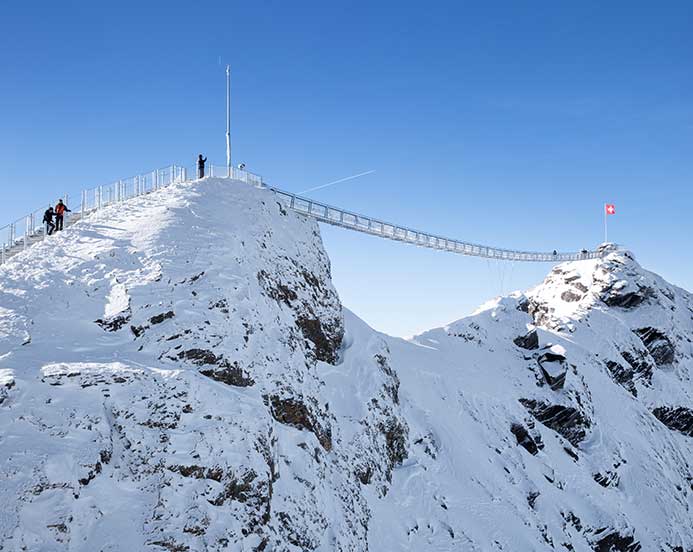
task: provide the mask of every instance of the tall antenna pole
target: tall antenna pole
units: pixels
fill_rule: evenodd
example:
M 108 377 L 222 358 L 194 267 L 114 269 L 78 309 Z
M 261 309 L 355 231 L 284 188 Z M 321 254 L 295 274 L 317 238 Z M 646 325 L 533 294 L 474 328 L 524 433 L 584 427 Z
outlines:
M 227 169 L 227 176 L 231 178 L 231 153 L 230 130 L 230 67 L 228 64 L 226 67 L 226 114 L 227 118 L 226 135 L 226 147 Z

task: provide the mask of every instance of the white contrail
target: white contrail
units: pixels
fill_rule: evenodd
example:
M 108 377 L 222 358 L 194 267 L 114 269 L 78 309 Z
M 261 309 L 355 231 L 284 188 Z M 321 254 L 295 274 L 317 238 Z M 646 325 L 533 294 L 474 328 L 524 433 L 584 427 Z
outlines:
M 314 191 L 334 185 L 340 183 L 377 172 L 374 170 L 364 172 L 337 180 L 312 188 L 299 192 L 299 195 Z

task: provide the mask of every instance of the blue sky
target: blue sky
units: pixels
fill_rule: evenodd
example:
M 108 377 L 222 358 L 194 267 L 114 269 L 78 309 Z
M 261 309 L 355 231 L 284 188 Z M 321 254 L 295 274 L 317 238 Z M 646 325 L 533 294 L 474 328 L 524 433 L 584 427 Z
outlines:
M 313 193 L 315 198 L 411 226 L 490 245 L 537 249 L 575 249 L 594 246 L 603 239 L 602 204 L 615 202 L 619 214 L 611 219 L 610 238 L 632 249 L 642 264 L 687 289 L 693 289 L 691 250 L 693 194 L 693 3 L 686 1 L 651 2 L 541 1 L 528 2 L 284 1 L 226 2 L 2 2 L 0 10 L 0 182 L 4 196 L 3 223 L 62 194 L 175 162 L 190 162 L 198 152 L 224 163 L 224 63 L 233 65 L 232 139 L 234 156 L 274 185 L 297 191 L 363 171 L 376 170 L 374 174 Z M 379 330 L 406 336 L 459 318 L 493 295 L 539 282 L 549 268 L 545 265 L 505 265 L 430 251 L 329 228 L 322 233 L 333 262 L 334 279 L 345 304 Z

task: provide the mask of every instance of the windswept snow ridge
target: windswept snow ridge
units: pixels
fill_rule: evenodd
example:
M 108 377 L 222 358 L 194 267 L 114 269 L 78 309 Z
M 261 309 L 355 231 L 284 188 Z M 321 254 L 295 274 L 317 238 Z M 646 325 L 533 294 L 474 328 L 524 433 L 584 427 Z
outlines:
M 0 269 L 0 550 L 63 551 L 517 551 L 534 550 L 690 552 L 693 548 L 693 385 L 693 297 L 640 267 L 627 251 L 557 266 L 536 289 L 489 301 L 472 316 L 406 341 L 378 334 L 340 305 L 316 223 L 285 209 L 271 192 L 228 180 L 208 179 L 179 185 L 101 211 L 13 259 Z

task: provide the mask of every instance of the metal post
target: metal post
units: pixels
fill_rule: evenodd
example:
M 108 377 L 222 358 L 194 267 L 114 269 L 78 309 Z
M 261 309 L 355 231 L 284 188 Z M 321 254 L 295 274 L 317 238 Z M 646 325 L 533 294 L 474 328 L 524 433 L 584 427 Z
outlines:
M 230 177 L 231 169 L 231 154 L 230 131 L 230 67 L 228 64 L 226 67 L 226 116 L 227 120 L 226 135 L 226 148 L 227 170 L 227 177 Z

